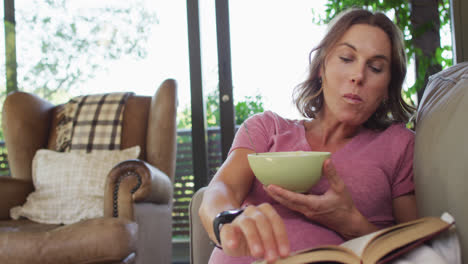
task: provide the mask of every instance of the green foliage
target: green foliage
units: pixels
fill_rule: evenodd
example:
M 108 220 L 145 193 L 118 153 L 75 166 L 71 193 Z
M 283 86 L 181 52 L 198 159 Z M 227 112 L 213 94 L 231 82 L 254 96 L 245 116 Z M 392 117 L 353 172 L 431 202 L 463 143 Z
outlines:
M 219 126 L 220 124 L 220 120 L 219 99 L 219 91 L 220 90 L 216 89 L 215 90 L 207 95 L 206 104 L 206 119 L 208 127 L 212 127 Z
M 255 96 L 247 96 L 245 97 L 245 101 L 241 101 L 239 102 L 235 105 L 236 119 L 236 123 L 237 125 L 241 125 L 247 118 L 257 113 L 260 113 L 264 111 L 264 109 L 261 95 L 257 95 Z
M 178 121 L 177 125 L 177 129 L 180 129 L 191 128 L 191 110 L 190 105 L 186 105 L 177 115 L 177 119 Z
M 432 23 L 423 26 L 416 30 L 411 23 L 411 12 L 410 1 L 404 0 L 393 0 L 389 1 L 385 0 L 343 0 L 339 1 L 329 0 L 326 4 L 326 10 L 324 15 L 315 13 L 312 9 L 314 17 L 313 22 L 319 24 L 326 24 L 334 17 L 342 11 L 352 7 L 358 7 L 373 11 L 379 11 L 388 14 L 394 21 L 404 34 L 405 47 L 408 58 L 418 57 L 418 67 L 417 78 L 414 85 L 404 92 L 407 99 L 411 98 L 415 94 L 424 86 L 425 82 L 426 73 L 431 66 L 438 64 L 445 68 L 452 65 L 452 59 L 449 55 L 453 47 L 446 45 L 439 48 L 434 56 L 428 57 L 423 55 L 421 49 L 414 46 L 413 39 L 414 36 L 418 36 L 433 27 Z M 439 0 L 440 28 L 448 27 L 450 21 L 450 7 L 449 0 Z
M 264 110 L 262 99 L 262 96 L 258 94 L 259 95 L 253 96 L 247 96 L 242 100 L 235 103 L 235 114 L 236 124 L 239 125 L 243 123 L 247 118 L 254 114 L 263 112 Z M 208 127 L 216 127 L 220 125 L 219 100 L 219 91 L 215 90 L 207 95 L 206 102 L 206 118 Z M 178 129 L 191 128 L 191 110 L 188 104 L 182 111 L 178 113 Z
M 146 10 L 144 5 L 139 3 L 129 4 L 125 7 L 106 6 L 102 3 L 100 8 L 76 9 L 72 10 L 69 6 L 71 1 L 63 0 L 36 0 L 28 1 L 29 7 L 16 9 L 16 35 L 18 66 L 18 89 L 33 93 L 54 103 L 61 103 L 70 97 L 68 91 L 74 88 L 78 88 L 80 84 L 92 78 L 96 72 L 106 70 L 108 65 L 113 61 L 125 56 L 132 56 L 138 58 L 144 58 L 147 54 L 147 40 L 150 35 L 150 27 L 158 22 L 155 14 Z M 0 84 L 0 109 L 6 96 L 6 87 Z M 4 77 L 6 71 L 4 62 L 0 67 L 0 72 Z M 3 140 L 3 133 L 0 128 L 0 140 Z
M 154 13 L 148 12 L 143 4 L 135 3 L 124 6 L 111 6 L 103 4 L 95 8 L 70 8 L 71 1 L 61 0 L 34 0 L 29 8 L 16 9 L 17 18 L 18 68 L 19 89 L 34 93 L 53 102 L 60 93 L 64 94 L 72 88 L 78 88 L 80 84 L 94 77 L 97 71 L 106 70 L 108 65 L 113 61 L 125 56 L 144 58 L 147 54 L 146 42 L 150 34 L 150 26 L 158 22 Z

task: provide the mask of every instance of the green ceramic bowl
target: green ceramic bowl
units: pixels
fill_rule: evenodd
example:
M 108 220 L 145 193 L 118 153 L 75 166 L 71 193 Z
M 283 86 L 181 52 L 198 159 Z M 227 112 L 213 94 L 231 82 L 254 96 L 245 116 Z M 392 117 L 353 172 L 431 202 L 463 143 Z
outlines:
M 274 152 L 251 154 L 248 155 L 248 160 L 251 168 L 255 175 L 261 183 L 265 185 L 274 184 L 295 192 L 305 192 L 318 182 L 322 174 L 322 168 L 323 162 L 332 154 L 329 152 L 298 151 L 296 152 Z

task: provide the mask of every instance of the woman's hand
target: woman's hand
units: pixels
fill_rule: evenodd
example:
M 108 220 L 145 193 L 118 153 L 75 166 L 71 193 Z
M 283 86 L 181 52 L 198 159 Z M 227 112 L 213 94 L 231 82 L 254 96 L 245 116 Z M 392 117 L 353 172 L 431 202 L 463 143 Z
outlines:
M 232 223 L 223 225 L 220 232 L 223 250 L 227 255 L 234 256 L 252 256 L 258 258 L 264 258 L 269 263 L 273 262 L 279 258 L 288 256 L 290 252 L 290 248 L 285 226 L 283 221 L 274 208 L 269 204 L 265 203 L 258 206 L 248 206 L 243 213 L 236 217 Z
M 301 213 L 311 220 L 321 224 L 341 234 L 344 238 L 349 239 L 377 230 L 377 228 L 373 225 L 359 212 L 355 206 L 351 196 L 344 183 L 337 173 L 330 159 L 323 163 L 323 172 L 331 187 L 322 195 L 302 194 L 289 191 L 278 186 L 272 185 L 265 187 L 266 192 L 274 199 L 290 209 Z

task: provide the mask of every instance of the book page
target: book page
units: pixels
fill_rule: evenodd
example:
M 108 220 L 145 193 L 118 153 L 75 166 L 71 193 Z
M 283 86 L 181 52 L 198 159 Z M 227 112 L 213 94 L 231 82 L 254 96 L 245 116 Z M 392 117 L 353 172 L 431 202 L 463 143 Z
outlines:
M 384 261 L 409 250 L 414 246 L 430 239 L 436 235 L 451 227 L 454 223 L 454 218 L 447 214 L 443 214 L 442 219 L 433 217 L 426 217 L 393 226 L 350 240 L 338 246 L 331 245 L 302 250 L 294 253 L 290 256 L 284 259 L 278 260 L 275 264 L 300 264 L 307 263 L 332 262 L 344 263 L 348 264 L 353 263 L 377 263 L 379 261 Z M 259 260 L 252 264 L 266 264 L 266 261 Z M 361 262 L 360 256 L 363 256 Z
M 380 233 L 382 232 L 381 230 L 350 240 L 346 241 L 340 245 L 342 246 L 349 249 L 353 251 L 356 255 L 361 256 L 364 251 L 364 250 L 372 239 Z
M 407 251 L 404 247 L 413 245 L 412 247 L 416 246 L 413 242 L 419 244 L 429 239 L 443 231 L 449 228 L 452 225 L 438 218 L 428 217 L 421 219 L 424 221 L 418 221 L 410 225 L 406 225 L 402 228 L 399 228 L 387 233 L 382 234 L 373 240 L 367 247 L 362 255 L 363 263 L 375 263 L 388 254 L 392 252 L 392 255 L 399 255 Z
M 406 227 L 406 226 L 415 224 L 421 221 L 421 219 L 419 219 L 414 221 L 405 223 L 403 224 L 397 225 L 380 230 L 374 232 L 360 237 L 349 240 L 341 244 L 341 246 L 342 246 L 349 249 L 353 251 L 356 255 L 361 256 L 363 255 L 363 253 L 367 246 L 379 237 L 388 233 L 393 232 L 397 229 L 400 229 Z
M 334 262 L 346 264 L 361 264 L 360 258 L 351 251 L 345 248 L 332 245 L 324 246 L 298 251 L 286 258 L 276 261 L 275 264 L 296 264 L 330 262 Z M 263 260 L 252 262 L 252 264 L 266 264 L 267 262 Z

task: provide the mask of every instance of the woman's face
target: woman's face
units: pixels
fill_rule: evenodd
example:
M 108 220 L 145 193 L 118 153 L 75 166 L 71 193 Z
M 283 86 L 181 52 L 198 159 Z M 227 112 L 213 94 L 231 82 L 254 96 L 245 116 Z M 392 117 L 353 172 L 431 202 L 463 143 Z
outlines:
M 381 29 L 377 27 L 364 24 L 358 24 L 350 27 L 337 43 L 330 51 L 325 60 L 325 69 L 321 72 L 324 98 L 324 106 L 322 109 L 325 118 L 334 118 L 338 121 L 349 125 L 358 126 L 362 125 L 376 110 L 383 100 L 388 97 L 388 88 L 391 76 L 391 43 L 387 34 Z

